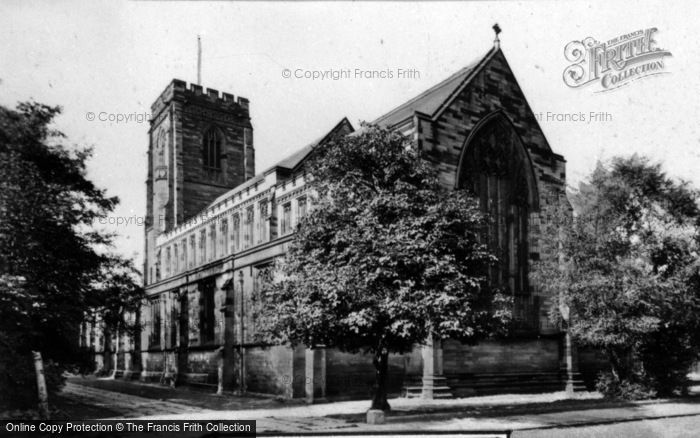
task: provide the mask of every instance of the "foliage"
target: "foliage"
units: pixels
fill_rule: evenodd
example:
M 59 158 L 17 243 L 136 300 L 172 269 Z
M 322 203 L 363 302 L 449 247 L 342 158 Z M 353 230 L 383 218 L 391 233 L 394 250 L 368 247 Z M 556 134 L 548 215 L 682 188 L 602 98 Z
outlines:
M 613 399 L 636 400 L 643 400 L 657 397 L 657 391 L 645 384 L 632 382 L 626 379 L 621 381 L 610 371 L 600 373 L 596 381 L 596 390 L 601 393 L 604 397 Z
M 0 366 L 3 370 L 0 374 L 0 409 L 10 409 L 33 410 L 37 404 L 37 392 L 35 366 L 31 354 L 24 353 L 28 350 L 22 343 L 23 339 L 15 333 L 0 333 Z M 64 374 L 65 366 L 51 359 L 44 360 L 44 372 L 47 388 L 50 395 L 58 392 L 65 382 Z
M 92 150 L 65 147 L 62 143 L 64 136 L 51 128 L 52 121 L 60 113 L 60 109 L 35 103 L 22 103 L 14 110 L 0 107 L 0 208 L 0 341 L 0 359 L 3 375 L 0 379 L 0 393 L 10 396 L 0 403 L 11 404 L 25 404 L 18 395 L 22 393 L 32 397 L 37 393 L 26 388 L 35 388 L 34 369 L 30 359 L 32 350 L 40 350 L 45 360 L 49 390 L 54 392 L 61 386 L 61 372 L 81 356 L 77 344 L 80 323 L 87 311 L 113 306 L 115 297 L 139 296 L 140 290 L 133 278 L 109 277 L 105 284 L 105 273 L 115 266 L 128 267 L 129 262 L 99 250 L 109 248 L 112 236 L 91 229 L 94 221 L 107 215 L 118 202 L 117 198 L 109 197 L 86 177 L 86 165 Z
M 315 194 L 313 213 L 300 223 L 284 261 L 280 263 L 268 291 L 269 297 L 263 325 L 280 341 L 374 354 L 378 374 L 378 388 L 373 407 L 388 410 L 384 386 L 388 353 L 405 353 L 432 336 L 439 339 L 453 338 L 472 343 L 483 337 L 504 332 L 510 316 L 508 299 L 488 288 L 485 274 L 488 266 L 497 261 L 480 239 L 486 219 L 479 210 L 477 202 L 466 191 L 446 189 L 441 186 L 430 164 L 424 160 L 411 142 L 401 134 L 366 124 L 360 134 L 336 138 L 316 148 L 307 167 L 314 173 L 310 185 Z
M 140 333 L 140 328 L 133 317 L 140 307 L 144 294 L 143 289 L 138 285 L 139 277 L 139 271 L 133 266 L 132 261 L 115 256 L 110 256 L 105 259 L 101 267 L 100 281 L 92 285 L 92 294 L 91 311 L 86 317 L 89 321 L 94 321 L 94 317 L 98 314 L 100 319 L 108 329 L 117 330 L 134 336 Z
M 614 382 L 621 386 L 616 390 L 605 390 L 609 394 L 634 394 L 636 385 L 641 385 L 647 394 L 669 395 L 683 390 L 686 372 L 698 355 L 700 326 L 699 238 L 700 212 L 697 192 L 684 183 L 668 178 L 659 165 L 637 156 L 614 159 L 609 167 L 600 164 L 590 177 L 571 197 L 576 214 L 572 221 L 567 214 L 560 212 L 547 234 L 556 237 L 546 242 L 549 252 L 559 252 L 560 260 L 540 263 L 536 270 L 541 282 L 560 303 L 559 308 L 571 308 L 570 331 L 578 342 L 604 351 L 611 365 L 611 373 L 601 385 L 609 389 Z

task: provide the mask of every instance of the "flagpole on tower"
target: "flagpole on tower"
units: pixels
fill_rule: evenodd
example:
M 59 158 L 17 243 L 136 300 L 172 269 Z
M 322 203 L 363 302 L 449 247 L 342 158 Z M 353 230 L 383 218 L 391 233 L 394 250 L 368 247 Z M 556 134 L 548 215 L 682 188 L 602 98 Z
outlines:
M 201 86 L 201 66 L 202 54 L 201 41 L 201 37 L 199 34 L 197 37 L 197 84 Z

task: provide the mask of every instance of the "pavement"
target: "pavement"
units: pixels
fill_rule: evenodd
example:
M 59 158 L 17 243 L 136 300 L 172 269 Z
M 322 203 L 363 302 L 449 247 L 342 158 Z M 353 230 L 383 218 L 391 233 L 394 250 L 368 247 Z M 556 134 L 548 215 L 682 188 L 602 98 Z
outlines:
M 307 433 L 312 432 L 428 431 L 516 431 L 515 436 L 533 436 L 532 431 L 558 430 L 562 428 L 588 428 L 592 430 L 597 426 L 635 422 L 662 421 L 656 427 L 663 429 L 662 422 L 671 419 L 676 419 L 700 432 L 700 399 L 695 397 L 641 402 L 622 402 L 603 400 L 599 394 L 591 392 L 569 395 L 563 392 L 542 394 L 508 395 L 441 400 L 429 400 L 398 398 L 389 400 L 392 407 L 385 425 L 367 425 L 363 419 L 370 401 L 348 401 L 309 405 L 260 397 L 219 396 L 209 393 L 180 388 L 167 388 L 117 380 L 71 378 L 61 396 L 64 402 L 72 402 L 78 410 L 81 404 L 92 407 L 80 418 L 116 418 L 178 420 L 257 420 L 257 432 Z

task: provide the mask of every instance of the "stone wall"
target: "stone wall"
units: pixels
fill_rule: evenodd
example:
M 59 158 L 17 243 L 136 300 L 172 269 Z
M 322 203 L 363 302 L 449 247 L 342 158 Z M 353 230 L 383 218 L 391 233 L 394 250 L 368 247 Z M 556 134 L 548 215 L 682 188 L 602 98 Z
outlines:
M 246 348 L 245 352 L 246 386 L 247 391 L 257 393 L 278 395 L 286 398 L 299 397 L 303 396 L 304 362 L 298 358 L 303 358 L 303 350 L 299 351 L 287 346 L 272 346 L 270 347 L 258 347 Z
M 559 348 L 559 340 L 552 338 L 542 338 L 532 340 L 522 339 L 507 341 L 486 341 L 473 346 L 461 344 L 457 341 L 447 341 L 443 343 L 443 365 L 445 375 L 457 374 L 506 373 L 525 373 L 558 372 L 560 367 Z
M 335 399 L 368 398 L 372 393 L 375 382 L 375 371 L 372 355 L 359 353 L 355 354 L 342 352 L 336 349 L 326 349 L 326 396 Z M 420 351 L 416 350 L 408 355 L 389 354 L 388 389 L 389 394 L 398 395 L 403 385 L 408 372 L 412 371 L 418 373 L 421 365 Z

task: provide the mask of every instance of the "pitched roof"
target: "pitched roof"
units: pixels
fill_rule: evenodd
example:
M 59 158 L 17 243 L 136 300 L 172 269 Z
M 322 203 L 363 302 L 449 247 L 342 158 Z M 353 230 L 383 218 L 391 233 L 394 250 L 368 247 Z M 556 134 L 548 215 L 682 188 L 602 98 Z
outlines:
M 279 167 L 291 169 L 295 168 L 311 151 L 315 145 L 319 143 L 320 139 L 305 146 L 298 151 L 286 157 L 274 165 L 273 167 Z
M 272 168 L 278 168 L 278 167 L 290 169 L 295 169 L 309 154 L 315 146 L 323 143 L 339 132 L 346 126 L 350 132 L 354 132 L 354 128 L 347 118 L 345 117 L 339 122 L 327 133 L 313 142 L 275 164 Z
M 390 127 L 410 117 L 416 112 L 435 117 L 463 88 L 467 86 L 475 75 L 500 49 L 494 47 L 482 57 L 468 65 L 434 86 L 375 120 L 371 123 Z M 252 184 L 271 170 L 277 168 L 295 169 L 306 159 L 315 146 L 322 143 L 346 126 L 358 135 L 362 130 L 356 131 L 345 116 L 336 126 L 323 136 L 283 159 L 263 172 L 258 174 L 244 183 L 223 194 L 213 201 L 210 206 L 214 205 L 222 201 L 232 194 Z
M 443 106 L 443 104 L 470 82 L 474 75 L 498 49 L 492 48 L 487 54 L 452 75 L 414 98 L 397 107 L 371 123 L 386 126 L 392 126 L 408 118 L 417 112 L 431 116 L 435 116 Z

